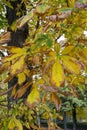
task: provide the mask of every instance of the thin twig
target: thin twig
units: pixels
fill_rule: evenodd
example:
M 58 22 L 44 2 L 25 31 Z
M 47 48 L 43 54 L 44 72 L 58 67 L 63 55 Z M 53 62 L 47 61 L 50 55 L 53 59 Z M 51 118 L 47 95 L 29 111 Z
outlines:
M 12 87 L 7 90 L 1 93 L 0 92 L 0 96 L 6 95 L 9 91 L 11 91 L 13 87 Z

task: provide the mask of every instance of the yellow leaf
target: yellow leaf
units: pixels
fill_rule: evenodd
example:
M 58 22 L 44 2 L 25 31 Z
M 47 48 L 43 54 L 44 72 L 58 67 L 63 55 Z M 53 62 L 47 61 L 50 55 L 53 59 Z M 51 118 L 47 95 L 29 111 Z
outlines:
M 23 71 L 25 67 L 25 56 L 23 56 L 18 59 L 20 60 L 18 60 L 12 65 L 11 66 L 11 74 L 14 75 L 15 74 Z
M 26 78 L 26 76 L 23 72 L 21 73 L 20 73 L 17 75 L 18 79 L 18 81 L 19 85 L 20 85 L 25 82 Z
M 62 50 L 61 54 L 67 54 L 71 52 L 75 47 L 76 46 L 68 46 L 66 47 L 65 47 L 63 51 Z
M 83 48 L 82 52 L 83 51 L 84 58 L 87 59 L 87 48 Z
M 33 87 L 31 93 L 29 94 L 25 103 L 28 107 L 32 109 L 33 108 L 37 105 L 38 105 L 38 104 L 40 101 L 40 95 L 36 85 L 33 85 Z
M 47 111 L 43 113 L 42 116 L 43 119 L 49 119 L 50 117 L 49 113 Z
M 81 50 L 76 54 L 80 60 L 80 61 L 86 65 L 87 65 L 87 48 L 84 48 Z
M 25 47 L 22 48 L 18 47 L 11 47 L 7 49 L 12 53 L 13 54 L 14 54 L 18 53 L 19 55 L 23 54 L 21 55 L 26 54 L 27 48 Z
M 64 74 L 63 69 L 58 58 L 57 58 L 55 63 L 54 64 L 52 68 L 52 75 L 51 80 L 52 84 L 53 84 L 58 87 L 60 87 L 60 86 L 64 81 Z
M 25 69 L 24 72 L 25 75 L 29 77 L 30 77 L 30 70 L 29 69 Z
M 21 122 L 14 117 L 10 119 L 12 120 L 9 121 L 8 127 L 8 130 L 15 130 L 13 129 L 17 128 L 17 130 L 23 130 L 23 128 Z
M 68 56 L 62 56 L 61 59 L 62 57 L 63 64 L 65 68 L 69 73 L 80 74 L 81 68 L 80 62 L 79 64 L 78 62 L 75 58 Z
M 14 96 L 16 93 L 16 88 L 17 84 L 15 85 L 14 86 L 11 93 L 11 97 L 15 97 Z
M 3 64 L 5 62 L 11 61 L 23 55 L 26 55 L 27 53 L 27 48 L 26 47 L 22 48 L 16 47 L 12 47 L 8 48 L 9 52 L 13 54 L 12 55 L 7 56 L 4 58 L 2 60 Z
M 68 6 L 70 7 L 74 7 L 75 3 L 75 0 L 68 0 Z
M 36 8 L 36 13 L 41 14 L 43 14 L 47 12 L 50 7 L 51 6 L 49 6 L 45 4 L 40 4 L 42 5 L 38 5 Z
M 57 54 L 59 53 L 60 49 L 60 45 L 57 43 L 55 43 L 54 48 Z

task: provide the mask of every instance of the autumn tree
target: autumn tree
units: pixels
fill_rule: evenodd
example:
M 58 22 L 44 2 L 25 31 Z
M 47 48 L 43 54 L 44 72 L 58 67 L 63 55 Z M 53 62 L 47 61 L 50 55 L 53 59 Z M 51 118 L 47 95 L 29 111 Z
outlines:
M 30 92 L 25 100 L 21 100 L 23 108 L 21 111 L 23 112 L 23 116 L 27 118 L 24 125 L 29 129 L 37 129 L 41 127 L 39 123 L 37 127 L 37 118 L 40 113 L 44 115 L 48 119 L 49 129 L 54 129 L 54 126 L 58 128 L 59 127 L 50 120 L 54 117 L 56 118 L 61 116 L 57 115 L 61 105 L 61 101 L 60 94 L 66 95 L 72 95 L 77 96 L 76 88 L 80 82 L 84 82 L 86 85 L 87 75 L 87 45 L 86 47 L 87 38 L 84 34 L 84 30 L 87 30 L 87 4 L 84 0 L 79 1 L 79 0 L 75 1 L 67 0 L 60 1 L 56 0 L 52 1 L 50 0 L 44 1 L 46 0 L 36 0 L 30 1 L 26 0 L 18 1 L 3 1 L 6 6 L 8 23 L 8 27 L 7 32 L 1 35 L 0 40 L 0 49 L 3 51 L 7 50 L 8 53 L 9 54 L 1 59 L 0 73 L 1 75 L 6 74 L 6 79 L 2 80 L 3 84 L 8 83 L 9 89 L 5 91 L 1 91 L 0 95 L 2 96 L 4 94 L 9 93 L 8 100 L 13 99 L 24 99 L 22 98 L 26 93 L 27 91 Z M 18 112 L 14 112 L 14 116 L 12 116 L 13 110 L 16 109 L 16 103 L 13 108 L 13 102 L 10 107 L 12 108 L 9 115 L 9 120 L 7 123 L 7 129 L 14 129 L 15 127 L 21 130 L 23 129 L 21 122 L 20 123 L 21 116 Z M 69 92 L 64 92 L 60 91 L 60 88 L 65 88 L 66 86 L 69 88 Z M 63 34 L 66 40 L 58 41 Z M 50 104 L 54 104 L 55 106 L 53 109 L 49 108 Z M 28 91 L 30 89 L 31 83 L 32 85 L 31 91 Z M 27 110 L 27 116 L 24 110 Z M 23 103 L 27 106 L 28 107 L 24 107 Z M 27 117 L 28 113 L 31 118 Z M 30 76 L 32 80 L 26 80 L 30 78 Z M 32 126 L 32 122 L 36 121 Z M 28 26 L 29 28 L 29 35 L 28 32 Z M 8 44 L 5 47 L 4 44 Z

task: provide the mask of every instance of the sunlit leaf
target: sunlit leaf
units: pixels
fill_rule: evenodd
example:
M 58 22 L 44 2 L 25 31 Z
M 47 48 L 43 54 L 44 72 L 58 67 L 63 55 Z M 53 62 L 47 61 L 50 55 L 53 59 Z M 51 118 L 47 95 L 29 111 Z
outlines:
M 87 65 L 87 48 L 84 48 L 76 54 L 80 60 L 80 61 L 86 65 Z
M 69 46 L 65 47 L 63 51 L 62 50 L 61 54 L 67 54 L 74 50 L 75 46 Z
M 23 130 L 23 129 L 22 125 L 20 121 L 14 117 L 10 119 L 8 126 L 8 130 L 14 130 L 15 128 L 19 130 Z
M 23 55 L 26 55 L 26 50 L 27 52 L 26 48 L 12 47 L 8 49 L 12 54 L 12 55 L 7 56 L 4 58 L 2 60 L 3 64 L 5 62 L 11 61 Z
M 25 82 L 26 78 L 26 76 L 23 72 L 21 73 L 20 73 L 17 75 L 18 79 L 18 81 L 19 85 L 20 85 Z
M 40 95 L 36 85 L 34 85 L 30 94 L 29 94 L 25 103 L 28 107 L 32 109 L 33 108 L 39 104 L 40 100 Z
M 18 60 L 12 65 L 11 66 L 11 74 L 13 75 L 17 73 L 21 72 L 26 68 L 25 61 L 25 56 L 23 56 L 18 59 L 20 60 Z
M 45 4 L 40 4 L 42 5 L 38 5 L 36 8 L 36 12 L 39 14 L 43 14 L 47 12 L 50 7 L 51 6 L 49 6 Z
M 57 58 L 54 64 L 53 63 L 52 72 L 51 80 L 52 84 L 53 84 L 58 87 L 62 86 L 61 85 L 64 81 L 64 74 L 63 69 L 58 58 Z
M 65 68 L 69 73 L 80 74 L 81 70 L 81 66 L 79 62 L 78 64 L 78 62 L 75 58 L 68 56 L 62 56 L 62 58 L 63 64 Z
M 60 45 L 58 43 L 56 44 L 55 42 L 54 47 L 54 48 L 57 54 L 59 53 L 60 49 Z
M 11 97 L 15 97 L 14 96 L 16 93 L 16 88 L 17 84 L 15 85 L 14 86 L 11 93 Z
M 24 25 L 31 19 L 33 18 L 34 14 L 33 10 L 31 11 L 26 15 L 25 15 L 21 21 L 21 18 L 19 22 L 18 20 L 18 28 L 20 28 Z

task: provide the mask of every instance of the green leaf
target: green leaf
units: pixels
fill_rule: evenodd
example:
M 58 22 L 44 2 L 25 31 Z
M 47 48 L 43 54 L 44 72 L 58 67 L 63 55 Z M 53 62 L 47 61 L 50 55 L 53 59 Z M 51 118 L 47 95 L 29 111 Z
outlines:
M 24 24 L 26 24 L 29 20 L 33 18 L 34 14 L 33 10 L 31 11 L 26 15 L 25 15 L 21 21 L 18 21 L 18 28 L 22 28 L 20 27 L 24 26 Z
M 40 4 L 42 5 L 38 5 L 36 8 L 36 13 L 41 14 L 43 14 L 47 12 L 50 7 L 51 6 L 44 4 Z
M 45 45 L 50 48 L 53 46 L 53 41 L 52 37 L 51 37 L 46 34 L 40 34 L 42 35 L 38 35 L 35 41 L 36 45 L 35 44 L 35 48 L 41 47 L 41 46 Z

